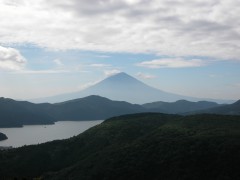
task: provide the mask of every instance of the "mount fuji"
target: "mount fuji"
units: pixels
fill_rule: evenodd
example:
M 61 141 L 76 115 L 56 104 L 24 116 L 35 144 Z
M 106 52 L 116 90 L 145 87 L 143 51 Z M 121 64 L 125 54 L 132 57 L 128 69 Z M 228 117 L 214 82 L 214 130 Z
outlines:
M 107 78 L 96 84 L 86 89 L 76 92 L 64 94 L 43 98 L 35 99 L 30 101 L 37 103 L 47 102 L 51 103 L 55 103 L 85 97 L 91 95 L 97 95 L 108 98 L 114 100 L 122 101 L 126 101 L 132 103 L 140 104 L 158 101 L 172 102 L 183 99 L 190 101 L 194 101 L 207 100 L 214 101 L 220 103 L 230 103 L 230 101 L 210 99 L 203 99 L 185 96 L 167 92 L 151 87 L 131 76 L 123 72 L 116 74 Z

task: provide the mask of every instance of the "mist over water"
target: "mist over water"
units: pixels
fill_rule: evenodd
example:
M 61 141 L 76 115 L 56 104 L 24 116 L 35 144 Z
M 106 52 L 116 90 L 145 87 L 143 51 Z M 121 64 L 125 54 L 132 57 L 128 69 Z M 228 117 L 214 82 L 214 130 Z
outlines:
M 24 126 L 21 128 L 0 128 L 0 132 L 1 132 L 7 135 L 8 139 L 3 141 L 0 141 L 0 146 L 7 146 L 20 147 L 24 145 L 38 144 L 54 140 L 66 139 L 79 134 L 92 127 L 104 121 L 102 120 L 97 120 L 93 121 L 59 121 L 52 125 L 28 125 Z

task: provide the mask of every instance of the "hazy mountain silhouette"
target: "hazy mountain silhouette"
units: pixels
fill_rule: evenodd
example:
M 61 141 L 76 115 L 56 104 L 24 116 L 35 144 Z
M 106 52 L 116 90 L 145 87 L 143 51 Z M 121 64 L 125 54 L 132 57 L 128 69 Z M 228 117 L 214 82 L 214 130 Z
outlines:
M 200 110 L 207 109 L 220 106 L 219 105 L 218 103 L 205 101 L 192 102 L 184 100 L 178 100 L 178 101 L 170 103 L 171 102 L 164 102 L 160 101 L 156 102 L 143 104 L 143 107 L 147 109 L 152 112 L 157 112 L 173 114 L 177 114 Z
M 240 100 L 236 101 L 235 103 L 227 105 L 222 105 L 218 107 L 208 109 L 200 111 L 197 112 L 200 113 L 205 113 L 218 114 L 233 115 L 240 115 Z
M 83 97 L 91 95 L 97 95 L 101 96 L 106 97 L 113 100 L 126 101 L 132 103 L 142 104 L 157 101 L 161 101 L 172 102 L 183 99 L 191 101 L 199 101 L 203 99 L 191 97 L 184 96 L 176 94 L 166 92 L 149 86 L 127 74 L 122 72 L 109 77 L 98 83 L 84 90 L 72 93 L 62 94 L 60 95 L 32 100 L 34 102 L 48 102 L 53 103 L 60 102 Z M 206 99 L 207 100 L 219 102 L 221 103 L 227 101 Z
M 43 124 L 52 124 L 54 123 L 53 118 L 49 116 L 49 115 L 42 111 L 40 107 L 46 107 L 46 104 L 40 104 L 36 105 L 36 104 L 25 101 L 16 101 L 11 99 L 5 98 L 0 98 L 0 127 L 20 127 L 24 125 Z
M 90 96 L 86 97 L 68 101 L 60 103 L 53 104 L 52 103 L 51 108 L 46 109 L 47 113 L 52 115 L 55 119 L 60 120 L 93 120 L 104 119 L 115 116 L 126 114 L 136 113 L 140 112 L 144 112 L 145 110 L 142 106 L 134 104 L 132 104 L 122 101 L 113 101 L 109 99 L 102 97 L 94 95 Z
M 55 104 L 46 103 L 36 104 L 25 101 L 16 101 L 12 99 L 0 98 L 0 127 L 20 127 L 24 125 L 37 124 L 52 124 L 57 121 L 66 120 L 88 120 L 105 119 L 111 117 L 125 114 L 129 114 L 141 112 L 144 112 L 145 110 L 142 106 L 121 101 L 113 101 L 109 99 L 99 96 L 94 95 L 86 97 Z
M 48 103 L 44 103 L 36 104 L 25 101 L 16 101 L 11 99 L 5 98 L 0 98 L 0 127 L 17 127 L 25 125 L 36 124 L 52 124 L 57 121 L 66 120 L 91 120 L 104 119 L 115 116 L 144 112 L 157 112 L 173 114 L 180 114 L 185 113 L 192 114 L 207 113 L 240 115 L 240 100 L 234 103 L 229 105 L 220 105 L 216 103 L 212 102 L 203 101 L 197 102 L 192 102 L 184 100 L 180 100 L 172 103 L 164 102 L 158 102 L 148 103 L 143 105 L 133 104 L 123 101 L 115 101 L 99 96 L 95 95 L 91 95 L 86 97 L 63 102 L 59 103 L 52 104 Z

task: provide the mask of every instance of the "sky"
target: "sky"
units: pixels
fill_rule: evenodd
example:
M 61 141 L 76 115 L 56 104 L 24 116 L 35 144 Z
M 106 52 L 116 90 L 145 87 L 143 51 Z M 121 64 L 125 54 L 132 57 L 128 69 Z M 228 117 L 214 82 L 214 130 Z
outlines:
M 17 99 L 29 99 L 50 96 L 70 92 L 78 91 L 93 85 L 107 77 L 120 72 L 125 72 L 151 86 L 165 91 L 194 97 L 224 99 L 240 99 L 240 0 L 234 0 L 109 0 L 0 0 L 0 96 Z

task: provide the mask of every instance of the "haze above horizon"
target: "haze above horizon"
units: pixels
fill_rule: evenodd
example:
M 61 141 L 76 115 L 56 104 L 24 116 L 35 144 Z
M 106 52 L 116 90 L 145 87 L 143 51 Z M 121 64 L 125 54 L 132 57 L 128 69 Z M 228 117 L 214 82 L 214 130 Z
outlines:
M 154 0 L 105 0 L 101 1 L 93 0 L 71 0 L 67 1 L 61 0 L 56 1 L 38 0 L 33 1 L 27 0 L 0 0 L 0 86 L 0 96 L 18 99 L 28 99 L 51 96 L 66 93 L 79 91 L 97 83 L 109 76 L 121 72 L 125 72 L 151 86 L 167 92 L 201 98 L 228 99 L 240 99 L 240 50 L 240 1 L 232 0 L 206 0 L 202 1 L 196 0 L 189 1 L 185 0 L 160 1 Z

